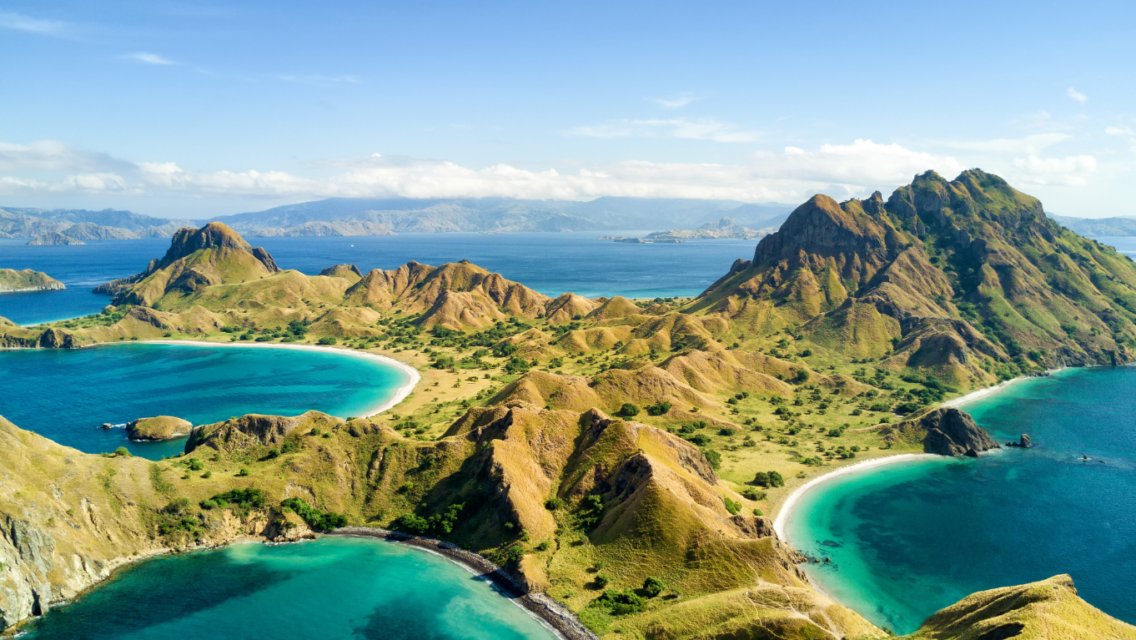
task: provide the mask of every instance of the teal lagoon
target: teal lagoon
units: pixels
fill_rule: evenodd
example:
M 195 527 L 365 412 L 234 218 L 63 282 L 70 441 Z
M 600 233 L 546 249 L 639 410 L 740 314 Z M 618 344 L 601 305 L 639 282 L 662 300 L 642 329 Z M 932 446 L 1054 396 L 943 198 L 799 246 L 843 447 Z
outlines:
M 963 406 L 1001 444 L 1030 433 L 1035 448 L 996 451 L 977 459 L 920 458 L 835 477 L 802 494 L 786 523 L 786 538 L 795 548 L 815 558 L 831 558 L 832 564 L 808 564 L 804 569 L 821 589 L 870 620 L 897 633 L 911 633 L 931 614 L 976 591 L 1031 582 L 1066 572 L 1072 576 L 1082 597 L 1111 616 L 1136 623 L 1136 434 L 1136 367 L 1064 370 L 1049 377 L 1024 380 Z
M 0 415 L 22 428 L 32 430 L 59 443 L 90 453 L 108 452 L 125 445 L 135 455 L 156 459 L 183 451 L 184 440 L 156 443 L 129 442 L 124 428 L 100 429 L 101 424 L 122 425 L 134 419 L 159 415 L 173 415 L 201 425 L 251 413 L 292 416 L 313 409 L 341 417 L 366 416 L 391 399 L 411 381 L 408 372 L 391 364 L 339 350 L 240 346 L 150 344 L 140 343 L 106 345 L 77 350 L 0 350 Z
M 240 544 L 221 549 L 152 559 L 127 568 L 70 605 L 51 611 L 25 628 L 29 639 L 164 640 L 171 638 L 209 638 L 213 640 L 246 640 L 250 638 L 312 638 L 382 640 L 552 640 L 558 637 L 483 578 L 442 557 L 397 543 L 357 538 L 326 537 L 314 542 L 284 545 Z

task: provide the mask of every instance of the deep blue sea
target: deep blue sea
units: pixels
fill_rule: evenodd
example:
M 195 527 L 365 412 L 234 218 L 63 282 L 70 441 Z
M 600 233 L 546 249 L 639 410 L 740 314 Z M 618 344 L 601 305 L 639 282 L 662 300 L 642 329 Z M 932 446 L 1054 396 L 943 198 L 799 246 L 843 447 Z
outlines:
M 816 557 L 831 557 L 833 565 L 806 565 L 806 570 L 823 590 L 878 624 L 899 633 L 911 633 L 931 614 L 975 591 L 1041 580 L 1064 572 L 1072 575 L 1081 597 L 1112 616 L 1136 624 L 1136 367 L 1067 370 L 1049 377 L 1015 382 L 1001 392 L 962 406 L 1001 443 L 1028 432 L 1035 445 L 1031 450 L 1009 449 L 974 459 L 941 458 L 891 465 L 838 477 L 803 495 L 788 524 L 786 534 L 793 547 Z
M 383 640 L 554 640 L 556 636 L 484 580 L 444 558 L 403 545 L 383 541 L 346 538 L 324 538 L 319 541 L 277 546 L 246 544 L 145 561 L 124 570 L 71 605 L 53 611 L 28 626 L 26 638 L 40 640 L 159 640 L 182 639 L 236 640 L 288 638 Z
M 89 453 L 109 452 L 124 445 L 136 455 L 156 459 L 183 451 L 184 440 L 156 443 L 129 442 L 124 428 L 99 429 L 103 423 L 121 425 L 133 419 L 170 414 L 200 425 L 246 414 L 296 415 L 312 409 L 343 417 L 364 415 L 388 400 L 409 381 L 405 372 L 383 363 L 332 350 L 324 352 L 281 348 L 160 345 L 156 344 L 113 344 L 78 350 L 0 350 L 0 414 L 18 426 Z
M 700 240 L 677 244 L 628 244 L 597 240 L 598 232 L 573 233 L 453 234 L 410 234 L 340 238 L 248 238 L 253 245 L 266 247 L 282 269 L 296 269 L 312 276 L 328 266 L 352 262 L 364 272 L 374 268 L 393 269 L 412 260 L 436 266 L 465 259 L 552 297 L 570 291 L 586 297 L 616 296 L 643 298 L 697 295 L 725 273 L 736 258 L 752 259 L 757 240 Z M 0 268 L 35 269 L 60 280 L 69 288 L 64 291 L 0 295 L 0 316 L 25 325 L 71 318 L 98 312 L 109 303 L 109 297 L 90 293 L 93 286 L 142 271 L 151 259 L 163 256 L 169 246 L 169 239 L 94 242 L 79 246 L 25 247 L 26 240 L 0 239 Z M 646 232 L 628 231 L 613 234 L 639 236 Z

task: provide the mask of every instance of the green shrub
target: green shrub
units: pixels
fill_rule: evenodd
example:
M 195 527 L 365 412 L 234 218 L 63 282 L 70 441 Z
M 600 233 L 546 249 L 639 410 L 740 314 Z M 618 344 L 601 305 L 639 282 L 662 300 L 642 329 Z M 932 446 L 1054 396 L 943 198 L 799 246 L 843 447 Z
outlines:
M 118 447 L 114 452 L 114 456 L 119 457 L 124 457 L 129 458 L 133 456 L 126 447 Z
M 623 404 L 618 413 L 620 415 L 624 417 L 634 417 L 640 413 L 640 409 L 637 405 L 630 403 Z
M 250 473 L 249 469 L 245 468 L 242 467 L 237 474 L 237 477 L 246 477 L 250 475 Z
M 535 548 L 536 551 L 541 552 L 548 550 L 550 547 L 550 543 L 546 540 L 538 544 Z
M 754 501 L 758 501 L 766 499 L 767 495 L 765 491 L 759 491 L 751 487 L 748 487 L 743 490 L 742 495 L 748 499 Z
M 723 497 L 724 503 L 727 510 L 731 515 L 737 515 L 741 511 L 743 504 L 733 501 L 730 497 Z
M 650 576 L 644 581 L 643 590 L 649 598 L 653 598 L 659 596 L 667 587 L 660 579 Z
M 616 590 L 606 590 L 596 601 L 598 605 L 608 610 L 613 615 L 626 615 L 640 612 L 644 610 L 647 604 L 646 599 L 638 595 L 631 590 L 622 591 Z
M 323 337 L 319 339 L 317 344 L 322 345 L 333 345 L 337 344 L 337 339 L 334 337 Z
M 714 470 L 719 470 L 721 463 L 721 455 L 718 451 L 711 449 L 703 449 L 703 453 Z
M 281 506 L 291 509 L 312 528 L 320 530 L 330 530 L 346 526 L 347 522 L 344 516 L 331 512 L 320 511 L 312 507 L 302 499 L 294 497 L 281 501 Z
M 603 588 L 609 585 L 611 581 L 611 577 L 606 574 L 597 574 L 594 580 L 595 584 L 600 588 Z
M 647 413 L 652 416 L 659 416 L 664 415 L 669 412 L 672 407 L 671 403 L 662 401 L 655 404 L 647 406 Z
M 195 458 L 191 458 L 188 462 L 188 468 L 192 471 L 199 471 L 204 469 L 204 465 L 199 459 Z
M 244 512 L 253 509 L 259 509 L 265 506 L 268 497 L 263 490 L 255 488 L 248 489 L 237 489 L 214 496 L 200 503 L 201 508 L 208 510 L 216 508 L 233 507 L 235 511 Z
M 767 472 L 757 472 L 753 481 L 753 484 L 767 488 L 774 487 L 780 487 L 784 486 L 784 482 L 783 478 L 779 472 L 773 471 Z
M 563 507 L 563 500 L 558 497 L 553 497 L 546 501 L 545 506 L 547 510 L 554 511 Z

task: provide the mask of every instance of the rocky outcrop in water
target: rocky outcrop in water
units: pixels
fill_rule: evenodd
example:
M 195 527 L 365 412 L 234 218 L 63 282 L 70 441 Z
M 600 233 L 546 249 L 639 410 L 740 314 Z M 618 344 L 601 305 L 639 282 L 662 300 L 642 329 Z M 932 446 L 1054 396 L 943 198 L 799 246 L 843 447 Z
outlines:
M 164 441 L 178 439 L 189 435 L 193 428 L 192 422 L 172 416 L 158 416 L 154 417 L 143 418 L 128 422 L 126 429 L 131 440 L 138 441 Z

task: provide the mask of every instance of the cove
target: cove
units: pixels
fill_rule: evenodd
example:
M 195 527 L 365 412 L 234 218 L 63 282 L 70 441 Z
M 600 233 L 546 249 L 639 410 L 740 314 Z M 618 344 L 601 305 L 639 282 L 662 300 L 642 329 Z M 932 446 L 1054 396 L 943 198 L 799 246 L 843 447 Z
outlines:
M 0 414 L 19 427 L 32 430 L 56 442 L 89 453 L 109 452 L 124 445 L 135 455 L 156 459 L 183 451 L 184 440 L 155 443 L 130 442 L 124 428 L 98 429 L 104 423 L 119 425 L 141 417 L 173 414 L 198 426 L 246 414 L 297 415 L 313 409 L 341 417 L 364 416 L 374 412 L 413 382 L 409 373 L 393 365 L 340 350 L 271 347 L 154 344 L 109 344 L 76 350 L 0 350 L 0 376 L 4 392 L 0 393 Z
M 493 585 L 447 559 L 408 546 L 376 540 L 326 537 L 314 542 L 284 545 L 240 544 L 221 549 L 151 559 L 125 569 L 69 606 L 55 609 L 26 627 L 27 638 L 44 639 L 135 640 L 179 638 L 208 638 L 219 640 L 286 637 L 379 640 L 551 640 L 558 637 L 521 608 L 509 602 Z
M 836 477 L 803 494 L 786 522 L 786 537 L 795 548 L 813 557 L 831 558 L 832 564 L 805 564 L 805 570 L 822 590 L 871 620 L 898 633 L 912 633 L 928 615 L 976 591 L 1031 582 L 1066 572 L 1072 576 L 1082 598 L 1110 615 L 1136 623 L 1136 450 L 1136 367 L 1065 370 L 1049 377 L 1024 380 L 962 406 L 1001 443 L 1030 433 L 1035 448 L 998 451 L 975 460 L 932 458 L 894 464 Z

